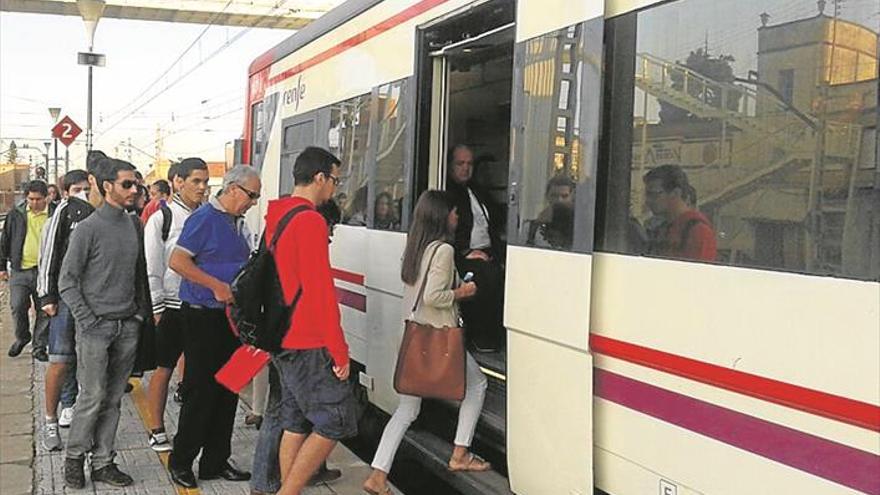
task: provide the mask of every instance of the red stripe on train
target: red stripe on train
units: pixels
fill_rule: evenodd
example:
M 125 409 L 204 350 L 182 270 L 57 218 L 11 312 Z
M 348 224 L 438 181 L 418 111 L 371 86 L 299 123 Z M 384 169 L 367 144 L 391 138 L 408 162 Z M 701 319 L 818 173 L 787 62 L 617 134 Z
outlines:
M 275 85 L 306 70 L 367 41 L 431 9 L 448 1 L 449 0 L 422 0 L 416 4 L 381 22 L 308 59 L 301 63 L 274 76 L 269 79 L 269 86 Z
M 335 289 L 338 303 L 351 308 L 362 312 L 366 312 L 366 296 L 337 286 Z
M 590 334 L 590 348 L 600 354 L 624 360 L 735 392 L 875 431 L 880 431 L 880 407 L 875 405 L 743 372 L 595 334 Z
M 358 285 L 363 286 L 365 282 L 365 278 L 364 275 L 351 272 L 335 268 L 331 268 L 331 272 L 334 279 L 343 281 Z

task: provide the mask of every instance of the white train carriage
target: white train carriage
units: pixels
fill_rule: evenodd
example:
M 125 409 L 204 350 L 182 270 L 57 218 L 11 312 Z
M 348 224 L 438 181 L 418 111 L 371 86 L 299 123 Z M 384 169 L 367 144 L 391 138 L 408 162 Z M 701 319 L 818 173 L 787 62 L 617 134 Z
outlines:
M 345 223 L 337 227 L 330 251 L 346 335 L 370 403 L 389 414 L 398 402 L 391 381 L 402 330 L 400 260 L 413 201 L 425 188 L 444 188 L 446 148 L 455 143 L 469 143 L 478 161 L 475 178 L 506 210 L 506 352 L 478 356 L 493 383 L 478 434 L 482 448 L 495 447 L 511 491 L 520 494 L 588 494 L 596 488 L 611 494 L 880 494 L 880 171 L 877 161 L 879 15 L 876 2 L 789 0 L 604 0 L 350 0 L 251 63 L 243 160 L 262 170 L 265 199 L 252 221 L 259 224 L 267 200 L 292 191 L 292 161 L 306 145 L 326 146 L 344 160 L 345 182 L 338 190 Z M 657 198 L 676 194 L 704 216 L 714 242 L 709 251 L 691 254 L 668 238 L 671 218 L 657 211 Z M 671 191 L 645 186 L 644 175 L 668 164 L 685 175 L 690 186 Z

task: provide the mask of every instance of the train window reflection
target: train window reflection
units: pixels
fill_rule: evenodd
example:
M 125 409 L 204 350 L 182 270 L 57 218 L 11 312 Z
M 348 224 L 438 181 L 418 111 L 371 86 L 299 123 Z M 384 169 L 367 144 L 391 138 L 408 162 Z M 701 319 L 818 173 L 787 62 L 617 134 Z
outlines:
M 633 67 L 628 81 L 618 78 L 605 107 L 611 119 L 628 119 L 630 129 L 610 137 L 604 227 L 599 234 L 599 248 L 612 251 L 867 279 L 880 278 L 880 186 L 875 143 L 878 117 L 878 34 L 880 23 L 875 2 L 749 1 L 706 4 L 708 0 L 682 0 L 620 17 L 612 21 L 636 34 L 616 49 L 611 64 L 618 75 L 624 67 Z
M 361 95 L 331 106 L 330 113 L 330 128 L 328 132 L 329 149 L 342 161 L 343 172 L 342 183 L 337 187 L 336 200 L 342 211 L 342 222 L 349 225 L 366 225 L 368 194 L 368 183 L 367 153 L 369 138 L 370 112 L 370 95 Z
M 375 180 L 376 191 L 372 224 L 373 228 L 383 230 L 400 230 L 402 226 L 402 213 L 405 194 L 405 147 L 407 136 L 407 117 L 403 107 L 407 97 L 407 87 L 406 80 L 401 80 L 378 87 L 378 105 L 377 146 Z

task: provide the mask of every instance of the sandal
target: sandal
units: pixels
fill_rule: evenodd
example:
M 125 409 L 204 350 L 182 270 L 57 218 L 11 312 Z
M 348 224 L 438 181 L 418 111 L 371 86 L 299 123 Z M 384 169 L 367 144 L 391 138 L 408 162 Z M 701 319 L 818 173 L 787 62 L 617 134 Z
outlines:
M 484 472 L 491 469 L 491 464 L 473 453 L 468 453 L 468 454 L 464 461 L 454 463 L 452 459 L 448 462 L 448 470 L 452 472 Z

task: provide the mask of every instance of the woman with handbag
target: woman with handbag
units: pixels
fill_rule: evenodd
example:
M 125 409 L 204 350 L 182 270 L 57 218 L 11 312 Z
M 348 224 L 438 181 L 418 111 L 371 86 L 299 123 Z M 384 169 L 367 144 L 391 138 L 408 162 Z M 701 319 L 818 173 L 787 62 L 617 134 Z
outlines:
M 436 327 L 438 331 L 459 327 L 458 301 L 475 296 L 477 288 L 473 282 L 461 283 L 454 266 L 454 248 L 450 243 L 458 222 L 457 211 L 445 192 L 432 190 L 421 195 L 415 208 L 403 258 L 401 276 L 405 286 L 403 306 L 407 319 L 422 325 Z M 465 352 L 466 391 L 460 408 L 454 449 L 447 467 L 452 471 L 488 471 L 492 466 L 469 451 L 483 403 L 487 386 L 487 379 L 472 356 Z M 366 492 L 375 495 L 387 495 L 391 493 L 387 479 L 395 453 L 407 429 L 418 415 L 422 398 L 418 396 L 401 394 L 399 404 L 384 431 L 372 464 L 373 471 L 362 486 Z

